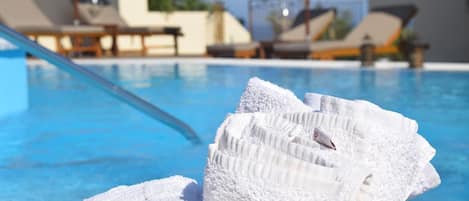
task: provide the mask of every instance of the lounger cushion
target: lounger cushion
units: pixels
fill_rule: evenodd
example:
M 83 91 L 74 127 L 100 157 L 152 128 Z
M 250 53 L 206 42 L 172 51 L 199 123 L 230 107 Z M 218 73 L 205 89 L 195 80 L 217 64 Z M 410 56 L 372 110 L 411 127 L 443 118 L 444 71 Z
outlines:
M 229 44 L 220 44 L 207 46 L 207 51 L 210 52 L 215 52 L 236 51 L 240 51 L 253 50 L 259 47 L 259 43 L 255 42 L 251 42 L 252 43 Z
M 47 18 L 37 6 L 34 0 L 1 0 L 0 7 L 0 20 L 7 25 L 14 28 L 21 27 L 50 27 L 54 26 L 52 22 Z
M 336 41 L 322 41 L 310 43 L 306 42 L 298 43 L 300 42 L 294 43 L 283 43 L 275 44 L 274 46 L 274 50 L 280 52 L 297 52 L 301 53 L 308 52 L 321 51 L 333 49 L 352 48 L 356 48 L 357 46 L 358 45 L 347 41 L 339 40 Z
M 166 27 L 161 26 L 163 27 L 118 27 L 118 29 L 119 33 L 124 34 L 166 34 L 170 33 L 179 34 L 180 32 L 180 28 L 178 27 Z
M 109 5 L 97 5 L 81 3 L 78 6 L 78 11 L 82 21 L 86 23 L 86 24 L 97 25 L 116 25 L 120 27 L 126 27 L 128 26 L 124 19 L 122 18 L 114 7 Z
M 309 52 L 309 47 L 311 43 L 309 42 L 290 42 L 288 43 L 280 43 L 274 44 L 274 51 L 277 52 L 296 52 L 300 53 Z
M 390 42 L 394 35 L 399 33 L 402 25 L 402 20 L 395 16 L 382 12 L 372 12 L 351 32 L 346 36 L 345 41 L 357 44 L 361 44 L 365 36 L 368 35 L 370 36 L 373 43 L 378 46 L 385 45 Z
M 97 33 L 104 32 L 104 28 L 99 26 L 87 26 L 83 25 L 79 26 L 75 26 L 69 25 L 71 26 L 60 26 L 60 31 L 64 33 Z
M 73 0 L 33 0 L 36 4 L 36 5 L 45 16 L 50 20 L 52 24 L 57 25 L 70 25 L 74 24 L 75 19 L 74 10 Z
M 96 5 L 90 4 L 80 3 L 78 7 L 79 13 L 81 18 L 84 23 L 92 25 L 115 25 L 118 27 L 117 31 L 121 34 L 155 34 L 176 33 L 180 33 L 180 27 L 129 27 L 128 25 L 113 6 L 107 5 Z
M 306 36 L 305 31 L 305 24 L 302 24 L 297 26 L 290 30 L 284 32 L 279 36 L 279 40 L 284 41 L 309 41 L 317 38 L 327 27 L 334 20 L 335 16 L 335 12 L 332 10 L 326 12 L 321 15 L 314 18 L 310 20 L 309 25 L 310 23 L 310 32 L 309 36 Z
M 16 26 L 18 27 L 14 27 L 16 31 L 23 33 L 38 33 L 36 34 L 45 33 L 59 33 L 60 31 L 60 27 L 54 26 Z
M 97 26 L 79 26 L 67 25 L 65 26 L 52 26 L 48 27 L 36 26 L 28 26 L 16 27 L 15 29 L 20 32 L 28 34 L 46 34 L 44 35 L 51 34 L 89 34 L 104 33 L 104 28 Z
M 363 40 L 366 35 L 369 35 L 373 44 L 377 46 L 389 45 L 387 44 L 392 41 L 394 35 L 399 33 L 402 23 L 401 19 L 392 15 L 382 12 L 372 12 L 351 32 L 346 37 L 344 40 L 331 41 L 309 42 L 283 43 L 277 44 L 274 45 L 274 51 L 278 52 L 301 53 L 308 53 L 320 51 L 340 49 L 359 48 L 363 44 Z

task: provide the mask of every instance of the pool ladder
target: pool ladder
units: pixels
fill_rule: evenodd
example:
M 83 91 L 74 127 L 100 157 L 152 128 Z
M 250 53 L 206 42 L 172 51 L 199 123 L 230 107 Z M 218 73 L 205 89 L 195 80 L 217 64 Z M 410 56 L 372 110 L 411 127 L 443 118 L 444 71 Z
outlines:
M 188 140 L 196 144 L 201 142 L 201 140 L 192 128 L 185 123 L 161 109 L 130 92 L 109 81 L 87 69 L 77 64 L 65 57 L 51 51 L 29 39 L 23 35 L 0 23 L 0 36 L 16 46 L 28 52 L 33 55 L 46 61 L 67 72 L 73 76 L 103 91 L 117 99 L 129 105 L 153 118 L 178 131 Z

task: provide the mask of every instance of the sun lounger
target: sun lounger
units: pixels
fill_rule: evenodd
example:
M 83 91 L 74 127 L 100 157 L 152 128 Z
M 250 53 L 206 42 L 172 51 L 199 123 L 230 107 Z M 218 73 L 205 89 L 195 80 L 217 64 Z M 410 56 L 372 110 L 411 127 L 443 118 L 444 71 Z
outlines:
M 54 38 L 56 45 L 56 51 L 60 54 L 66 55 L 71 52 L 93 52 L 97 57 L 101 56 L 101 46 L 98 39 L 106 34 L 104 28 L 96 26 L 68 26 L 56 25 L 46 16 L 42 12 L 33 0 L 2 0 L 0 7 L 0 21 L 5 24 L 26 35 L 36 40 L 40 37 L 45 36 L 49 36 Z M 73 39 L 71 48 L 65 49 L 61 42 L 64 37 L 70 37 Z M 88 40 L 89 45 L 83 46 L 86 37 Z
M 169 35 L 173 36 L 174 44 L 170 46 L 175 49 L 175 55 L 178 55 L 178 37 L 183 35 L 181 31 L 180 27 L 163 26 L 147 27 L 133 27 L 129 26 L 125 20 L 121 17 L 115 8 L 109 5 L 97 5 L 81 3 L 78 6 L 78 10 L 81 20 L 85 23 L 91 25 L 101 25 L 106 27 L 108 32 L 113 36 L 113 53 L 118 54 L 118 49 L 116 38 L 123 35 L 134 36 L 140 36 L 141 44 L 141 53 L 143 56 L 147 55 L 148 49 L 152 48 L 146 44 L 145 39 L 147 37 L 155 35 Z M 157 46 L 160 47 L 166 47 L 164 46 Z
M 374 53 L 378 55 L 383 54 L 395 54 L 399 52 L 398 48 L 394 43 L 399 36 L 402 29 L 415 14 L 416 10 L 415 7 L 407 6 L 399 9 L 388 7 L 374 10 L 355 28 L 342 40 L 332 41 L 323 41 L 308 43 L 282 43 L 273 45 L 276 56 L 287 58 L 295 57 L 321 59 L 324 60 L 333 59 L 339 57 L 355 57 L 360 55 L 360 48 L 364 43 L 364 38 L 368 36 L 371 43 L 375 46 Z
M 304 20 L 305 10 L 301 11 L 296 17 L 292 24 L 290 29 L 280 34 L 277 41 L 286 42 L 295 42 L 314 41 L 318 40 L 321 36 L 327 29 L 334 20 L 336 15 L 335 9 L 312 9 L 314 10 L 309 10 L 311 18 L 309 28 L 310 28 L 309 35 L 306 35 L 305 31 L 305 27 Z
M 274 42 L 278 41 L 287 42 L 296 42 L 313 41 L 317 40 L 333 21 L 335 17 L 335 10 L 314 9 L 316 10 L 309 10 L 311 18 L 309 28 L 310 26 L 310 34 L 306 35 L 305 31 L 305 27 L 304 20 L 305 11 L 302 11 L 296 18 L 290 30 L 286 31 L 280 35 Z M 256 42 L 252 42 L 250 43 L 228 44 L 218 44 L 207 46 L 207 54 L 211 56 L 218 57 L 228 57 L 245 58 L 249 58 L 253 57 L 257 55 L 262 58 L 264 57 L 264 52 L 262 48 L 260 48 L 260 43 Z
M 253 57 L 258 54 L 264 54 L 257 52 L 261 49 L 259 49 L 260 45 L 258 42 L 253 42 L 249 43 L 227 44 L 219 44 L 207 46 L 207 53 L 210 55 L 217 57 L 226 57 L 245 58 L 249 58 Z

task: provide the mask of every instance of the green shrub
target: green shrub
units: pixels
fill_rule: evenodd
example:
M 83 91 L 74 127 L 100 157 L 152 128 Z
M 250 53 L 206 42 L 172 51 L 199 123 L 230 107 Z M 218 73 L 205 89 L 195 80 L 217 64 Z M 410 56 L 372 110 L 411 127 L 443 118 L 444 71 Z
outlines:
M 186 11 L 193 10 L 209 10 L 211 6 L 211 5 L 207 3 L 200 0 L 148 0 L 149 10 L 152 11 L 162 11 L 169 12 L 177 10 L 188 10 Z
M 339 40 L 344 38 L 352 29 L 352 20 L 351 22 L 352 17 L 353 17 L 351 12 L 349 11 L 345 11 L 338 14 L 338 15 L 327 31 L 322 35 L 321 40 Z

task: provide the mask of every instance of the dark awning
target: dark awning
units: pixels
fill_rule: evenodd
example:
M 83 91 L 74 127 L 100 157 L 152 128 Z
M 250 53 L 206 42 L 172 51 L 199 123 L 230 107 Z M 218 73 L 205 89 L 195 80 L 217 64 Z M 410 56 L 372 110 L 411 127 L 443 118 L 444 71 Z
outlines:
M 299 12 L 299 13 L 295 18 L 291 26 L 291 28 L 293 28 L 304 23 L 305 21 L 305 11 L 303 8 L 303 10 Z M 310 11 L 309 9 L 310 15 L 310 19 L 312 19 L 325 13 L 331 10 L 333 10 L 336 14 L 336 10 L 334 9 L 311 9 Z

